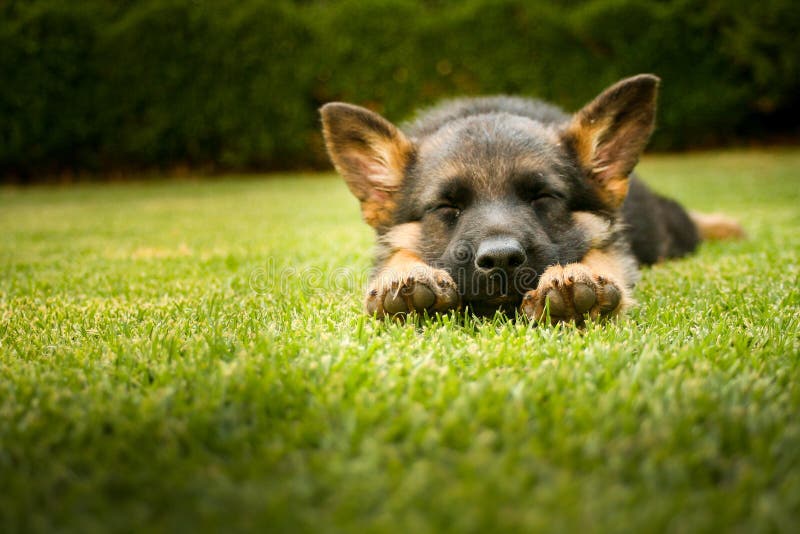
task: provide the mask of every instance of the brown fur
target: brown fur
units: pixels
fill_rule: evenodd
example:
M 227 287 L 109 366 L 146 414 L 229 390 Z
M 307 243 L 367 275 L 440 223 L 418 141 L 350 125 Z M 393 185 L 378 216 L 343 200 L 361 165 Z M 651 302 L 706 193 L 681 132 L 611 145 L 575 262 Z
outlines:
M 434 311 L 444 311 L 458 306 L 459 300 L 452 277 L 445 271 L 431 267 L 421 259 L 418 250 L 421 229 L 419 223 L 407 223 L 390 228 L 379 238 L 376 259 L 379 266 L 371 279 L 365 301 L 365 308 L 368 313 L 380 316 L 401 314 L 417 308 L 423 303 L 425 308 Z
M 742 239 L 745 237 L 745 232 L 739 223 L 730 217 L 720 214 L 705 214 L 694 212 L 690 212 L 689 214 L 697 229 L 702 240 L 711 240 Z
M 361 205 L 363 217 L 377 232 L 376 268 L 369 283 L 365 306 L 369 315 L 402 317 L 411 312 L 443 312 L 464 306 L 477 315 L 521 312 L 531 319 L 583 323 L 586 318 L 601 319 L 617 316 L 632 304 L 631 290 L 638 278 L 638 264 L 651 264 L 665 257 L 679 257 L 692 251 L 701 238 L 741 236 L 741 228 L 730 220 L 705 216 L 689 217 L 680 205 L 653 192 L 631 174 L 653 129 L 659 78 L 641 74 L 618 82 L 571 116 L 543 102 L 509 97 L 493 97 L 457 100 L 428 111 L 402 131 L 377 114 L 350 104 L 334 103 L 322 107 L 323 132 L 332 161 Z
M 567 129 L 565 139 L 572 147 L 582 165 L 609 206 L 615 209 L 621 205 L 627 194 L 629 182 L 628 177 L 638 161 L 639 156 L 653 130 L 658 84 L 658 79 L 651 76 L 639 76 L 618 83 L 604 92 L 575 115 Z M 629 116 L 631 110 L 635 110 L 635 116 Z
M 590 239 L 590 248 L 601 248 L 611 242 L 614 236 L 614 223 L 608 219 L 587 211 L 573 212 L 572 217 L 575 223 L 582 228 L 585 234 Z
M 365 221 L 374 228 L 383 231 L 391 225 L 393 212 L 396 206 L 396 194 L 402 182 L 404 170 L 413 153 L 413 146 L 401 131 L 381 117 L 356 106 L 338 103 L 325 105 L 321 111 L 323 118 L 323 132 L 327 147 L 337 171 L 342 175 L 351 191 L 361 203 L 362 215 Z

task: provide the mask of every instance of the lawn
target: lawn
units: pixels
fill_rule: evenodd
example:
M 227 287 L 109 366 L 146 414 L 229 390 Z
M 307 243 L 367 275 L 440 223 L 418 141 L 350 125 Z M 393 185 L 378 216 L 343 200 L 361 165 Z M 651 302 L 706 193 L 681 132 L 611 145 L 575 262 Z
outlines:
M 206 181 L 174 181 L 0 190 L 0 531 L 107 531 L 456 532 L 531 531 L 596 532 L 797 532 L 800 527 L 800 149 L 650 156 L 638 167 L 643 179 L 694 209 L 736 214 L 750 235 L 748 241 L 705 244 L 694 257 L 646 269 L 635 294 L 639 304 L 622 322 L 586 328 L 538 328 L 500 318 L 480 320 L 451 315 L 416 326 L 381 322 L 360 315 L 362 286 L 370 261 L 371 234 L 343 183 L 332 175 L 235 177 Z

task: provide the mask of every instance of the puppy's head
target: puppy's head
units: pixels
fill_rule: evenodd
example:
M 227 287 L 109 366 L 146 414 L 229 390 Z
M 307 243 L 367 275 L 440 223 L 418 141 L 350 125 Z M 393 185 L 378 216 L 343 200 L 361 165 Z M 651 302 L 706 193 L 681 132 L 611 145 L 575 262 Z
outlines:
M 364 219 L 381 234 L 395 224 L 417 222 L 422 228 L 416 250 L 427 263 L 448 270 L 455 279 L 465 303 L 478 313 L 493 313 L 496 309 L 516 310 L 525 292 L 536 287 L 540 274 L 550 265 L 580 261 L 587 251 L 608 237 L 628 190 L 629 176 L 648 140 L 654 124 L 658 77 L 642 74 L 616 83 L 563 123 L 545 123 L 501 111 L 469 115 L 449 121 L 433 133 L 413 140 L 379 115 L 359 107 L 337 102 L 322 107 L 323 131 L 332 161 L 360 202 Z

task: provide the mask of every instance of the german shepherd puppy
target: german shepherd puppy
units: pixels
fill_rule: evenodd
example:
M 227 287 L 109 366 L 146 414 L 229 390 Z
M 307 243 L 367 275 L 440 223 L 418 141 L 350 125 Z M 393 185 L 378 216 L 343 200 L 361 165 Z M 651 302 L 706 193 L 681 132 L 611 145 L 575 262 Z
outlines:
M 422 312 L 442 312 L 463 306 L 477 315 L 491 315 L 499 310 L 513 315 L 516 309 L 533 320 L 576 321 L 614 317 L 632 303 L 631 292 L 638 277 L 637 267 L 692 252 L 704 236 L 740 236 L 741 230 L 735 222 L 714 216 L 691 216 L 678 204 L 651 191 L 631 174 L 654 128 L 659 78 L 645 73 L 617 82 L 572 116 L 545 102 L 506 96 L 452 100 L 422 113 L 415 121 L 398 128 L 374 112 L 346 103 L 329 103 L 321 108 L 324 138 L 332 162 L 360 203 L 363 219 L 377 231 L 377 262 L 366 296 L 366 313 L 382 316 Z

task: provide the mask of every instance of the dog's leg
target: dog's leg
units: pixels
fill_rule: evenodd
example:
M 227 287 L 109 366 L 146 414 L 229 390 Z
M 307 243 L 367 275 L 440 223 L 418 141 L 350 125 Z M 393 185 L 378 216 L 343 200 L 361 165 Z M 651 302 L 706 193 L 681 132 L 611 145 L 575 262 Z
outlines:
M 549 315 L 552 323 L 573 321 L 582 325 L 586 316 L 594 320 L 610 318 L 617 315 L 632 303 L 630 294 L 637 277 L 637 272 L 635 262 L 626 250 L 610 247 L 602 250 L 597 249 L 589 251 L 581 262 L 564 265 L 552 265 L 542 275 L 536 289 L 527 293 L 523 299 L 522 312 L 534 321 L 545 321 Z
M 420 232 L 420 223 L 407 223 L 394 227 L 378 239 L 378 266 L 368 286 L 365 305 L 367 313 L 378 317 L 403 315 L 412 312 L 442 312 L 459 307 L 459 295 L 452 277 L 444 270 L 434 268 L 424 262 L 417 251 Z

